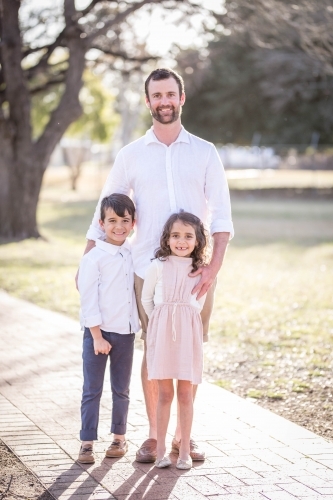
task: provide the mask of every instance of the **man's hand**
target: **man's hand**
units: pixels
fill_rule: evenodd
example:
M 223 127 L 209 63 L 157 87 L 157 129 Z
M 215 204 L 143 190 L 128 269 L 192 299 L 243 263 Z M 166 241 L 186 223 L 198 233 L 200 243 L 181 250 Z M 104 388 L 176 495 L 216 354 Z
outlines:
M 94 349 L 95 355 L 102 354 L 109 354 L 110 351 L 112 347 L 111 344 L 102 337 L 101 338 L 95 339 L 94 340 Z
M 197 294 L 197 300 L 201 298 L 208 290 L 214 282 L 217 275 L 217 271 L 216 271 L 209 265 L 198 268 L 198 270 L 189 274 L 190 277 L 195 277 L 201 274 L 201 279 L 192 291 L 192 295 Z
M 229 239 L 230 234 L 226 232 L 219 232 L 213 234 L 213 252 L 211 260 L 209 265 L 201 267 L 196 271 L 189 274 L 190 277 L 194 277 L 201 274 L 201 279 L 192 291 L 192 295 L 197 294 L 197 300 L 201 298 L 209 289 L 212 285 L 222 265 L 223 260 L 226 250 Z

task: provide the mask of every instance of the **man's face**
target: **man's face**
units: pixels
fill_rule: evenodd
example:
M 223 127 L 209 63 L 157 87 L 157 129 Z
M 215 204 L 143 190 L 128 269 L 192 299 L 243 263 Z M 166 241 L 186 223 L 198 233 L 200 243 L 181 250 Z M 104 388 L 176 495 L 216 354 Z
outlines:
M 165 124 L 170 124 L 178 120 L 181 114 L 181 108 L 185 101 L 185 94 L 179 95 L 179 88 L 175 79 L 171 77 L 170 78 L 156 81 L 150 80 L 148 87 L 149 99 L 146 98 L 146 104 L 150 111 L 153 118 L 160 123 Z

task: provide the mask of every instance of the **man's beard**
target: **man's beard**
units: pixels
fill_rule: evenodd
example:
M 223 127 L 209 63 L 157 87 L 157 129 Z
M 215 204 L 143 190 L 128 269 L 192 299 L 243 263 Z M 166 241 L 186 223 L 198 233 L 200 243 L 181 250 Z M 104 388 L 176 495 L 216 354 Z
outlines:
M 159 122 L 163 124 L 170 124 L 178 120 L 178 119 L 181 114 L 181 109 L 183 109 L 179 106 L 177 110 L 174 106 L 170 106 L 167 108 L 157 108 L 156 110 L 150 109 L 151 114 L 154 119 Z M 173 112 L 170 115 L 166 116 L 160 113 L 159 109 L 171 109 L 169 110 Z

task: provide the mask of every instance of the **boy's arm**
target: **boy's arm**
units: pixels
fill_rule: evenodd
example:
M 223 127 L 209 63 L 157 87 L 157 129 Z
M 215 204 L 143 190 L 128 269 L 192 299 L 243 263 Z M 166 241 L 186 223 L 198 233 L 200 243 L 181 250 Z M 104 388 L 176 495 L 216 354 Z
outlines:
M 94 240 L 88 240 L 85 248 L 84 253 L 83 255 L 87 254 L 90 250 L 96 246 L 96 245 Z M 77 290 L 79 290 L 78 283 L 79 273 L 80 269 L 79 267 L 75 276 L 75 282 Z
M 158 270 L 156 261 L 153 261 L 147 270 L 143 285 L 141 301 L 144 309 L 148 317 L 150 317 L 155 305 L 154 302 L 154 296 L 156 284 L 158 280 Z
M 98 355 L 99 353 L 104 354 L 109 354 L 110 351 L 112 347 L 110 343 L 103 338 L 101 331 L 99 326 L 95 326 L 93 327 L 89 327 L 91 333 L 94 341 L 94 349 L 95 355 Z
M 102 319 L 99 307 L 98 294 L 99 270 L 96 262 L 91 259 L 86 257 L 81 260 L 79 277 L 78 282 L 81 304 L 81 310 L 84 321 L 84 326 L 90 329 L 94 342 L 94 350 L 96 355 L 99 353 L 104 354 L 108 354 L 111 348 L 111 344 L 103 338 L 99 325 L 102 323 Z

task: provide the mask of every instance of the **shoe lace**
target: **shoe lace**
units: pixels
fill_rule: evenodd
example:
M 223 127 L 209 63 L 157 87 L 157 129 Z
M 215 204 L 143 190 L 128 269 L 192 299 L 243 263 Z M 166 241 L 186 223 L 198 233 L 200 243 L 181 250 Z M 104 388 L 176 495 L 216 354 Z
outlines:
M 89 454 L 87 453 L 92 452 L 92 447 L 90 446 L 86 447 L 83 447 L 81 451 L 83 455 L 84 454 Z

